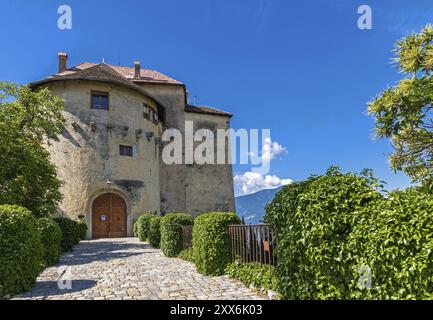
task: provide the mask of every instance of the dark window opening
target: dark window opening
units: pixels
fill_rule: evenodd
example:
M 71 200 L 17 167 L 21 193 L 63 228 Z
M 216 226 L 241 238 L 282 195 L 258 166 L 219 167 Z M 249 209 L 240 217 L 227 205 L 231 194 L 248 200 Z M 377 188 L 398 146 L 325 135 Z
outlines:
M 120 155 L 122 156 L 126 156 L 133 157 L 133 147 L 131 146 L 120 145 Z
M 92 92 L 91 95 L 91 107 L 92 109 L 107 110 L 109 109 L 109 97 L 108 93 L 98 92 Z
M 150 117 L 151 107 L 149 106 L 145 103 L 143 103 L 143 114 L 144 118 L 149 119 L 150 119 Z

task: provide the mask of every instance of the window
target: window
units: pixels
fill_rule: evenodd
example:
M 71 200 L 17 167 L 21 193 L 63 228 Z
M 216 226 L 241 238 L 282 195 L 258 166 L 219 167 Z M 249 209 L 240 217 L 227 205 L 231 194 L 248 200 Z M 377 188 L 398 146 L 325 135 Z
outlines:
M 151 118 L 150 117 L 151 108 L 147 105 L 148 104 L 143 103 L 143 116 L 147 119 Z
M 158 123 L 158 114 L 159 113 L 155 112 L 153 114 L 153 121 L 156 123 Z
M 109 110 L 109 97 L 108 93 L 92 91 L 91 96 L 91 109 Z
M 120 145 L 120 155 L 122 156 L 126 156 L 133 157 L 133 148 L 132 146 Z
M 143 103 L 143 117 L 155 123 L 158 123 L 159 119 L 158 117 L 158 113 L 150 106 L 145 103 Z

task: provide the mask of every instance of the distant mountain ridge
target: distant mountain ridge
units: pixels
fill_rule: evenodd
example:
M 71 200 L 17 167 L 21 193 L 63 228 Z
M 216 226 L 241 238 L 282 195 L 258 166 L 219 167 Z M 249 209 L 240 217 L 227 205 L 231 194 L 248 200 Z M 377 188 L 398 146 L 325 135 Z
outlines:
M 263 219 L 265 214 L 265 207 L 272 201 L 275 196 L 283 187 L 272 189 L 267 189 L 248 195 L 243 196 L 239 196 L 235 198 L 235 202 L 237 214 L 240 218 L 244 218 L 246 224 L 254 224 L 263 223 Z

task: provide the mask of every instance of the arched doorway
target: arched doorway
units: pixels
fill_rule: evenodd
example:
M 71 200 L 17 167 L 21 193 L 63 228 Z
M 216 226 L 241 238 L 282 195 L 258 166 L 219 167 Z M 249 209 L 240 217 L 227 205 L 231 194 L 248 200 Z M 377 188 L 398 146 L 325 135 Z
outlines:
M 92 206 L 92 236 L 94 239 L 99 238 L 107 238 L 126 237 L 127 233 L 127 223 L 126 204 L 123 198 L 116 194 L 110 193 L 102 194 L 94 200 Z

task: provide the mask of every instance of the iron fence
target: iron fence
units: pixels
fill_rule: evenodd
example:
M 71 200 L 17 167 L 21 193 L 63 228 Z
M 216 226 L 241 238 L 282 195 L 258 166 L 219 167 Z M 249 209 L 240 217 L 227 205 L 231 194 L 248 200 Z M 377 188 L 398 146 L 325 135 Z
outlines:
M 239 260 L 239 259 L 245 262 L 257 262 L 266 265 L 275 265 L 276 263 L 275 251 L 276 245 L 276 240 L 270 227 L 266 224 L 259 224 L 255 225 L 229 225 L 229 234 L 231 242 L 231 257 L 232 261 Z

